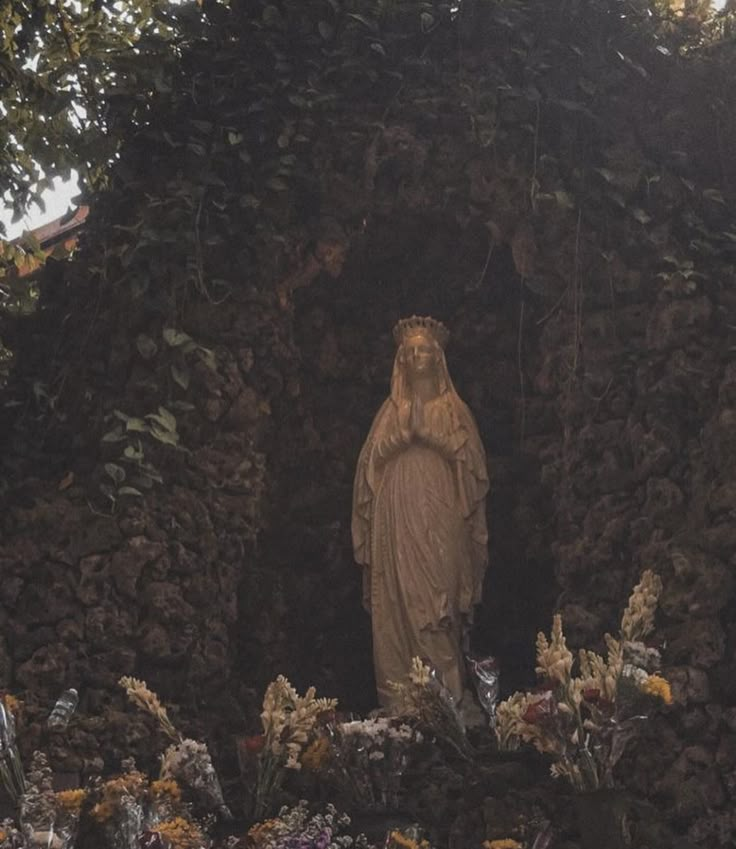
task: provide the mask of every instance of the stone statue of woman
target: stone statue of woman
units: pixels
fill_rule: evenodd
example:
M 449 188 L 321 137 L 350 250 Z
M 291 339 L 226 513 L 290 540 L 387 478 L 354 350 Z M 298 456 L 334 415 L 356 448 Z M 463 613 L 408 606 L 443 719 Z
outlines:
M 405 681 L 413 655 L 429 659 L 458 703 L 463 695 L 465 674 L 461 646 L 471 620 L 474 605 L 480 601 L 487 556 L 485 503 L 488 481 L 485 453 L 472 415 L 453 387 L 443 351 L 449 334 L 444 325 L 430 317 L 414 317 L 400 321 L 393 330 L 397 347 L 389 396 L 378 411 L 360 455 L 354 483 L 352 531 L 355 558 L 364 568 L 364 604 L 372 619 L 374 665 L 380 705 L 392 709 L 395 697 L 387 683 Z

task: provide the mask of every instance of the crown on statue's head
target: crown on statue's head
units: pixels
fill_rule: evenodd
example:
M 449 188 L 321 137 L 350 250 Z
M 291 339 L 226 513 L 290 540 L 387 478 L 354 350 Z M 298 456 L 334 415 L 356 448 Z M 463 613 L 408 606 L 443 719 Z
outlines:
M 444 349 L 449 338 L 449 331 L 443 323 L 428 316 L 423 317 L 415 316 L 398 321 L 393 330 L 393 335 L 397 345 L 401 345 L 408 337 L 422 333 L 427 335 L 434 339 L 441 348 Z

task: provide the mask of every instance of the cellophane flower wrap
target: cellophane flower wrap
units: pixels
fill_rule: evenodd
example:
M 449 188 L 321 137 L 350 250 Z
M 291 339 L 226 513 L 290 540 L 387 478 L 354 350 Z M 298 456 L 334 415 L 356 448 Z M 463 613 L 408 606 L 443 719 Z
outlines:
M 465 725 L 452 695 L 440 679 L 432 666 L 421 658 L 414 657 L 406 680 L 402 682 L 389 682 L 400 704 L 400 714 L 447 745 L 465 759 L 472 760 L 474 754 L 466 735 Z
M 554 759 L 551 769 L 553 776 L 566 778 L 574 788 L 582 791 L 614 786 L 613 770 L 638 725 L 657 702 L 668 704 L 672 701 L 669 683 L 656 672 L 660 665 L 659 652 L 642 641 L 653 629 L 657 601 L 662 589 L 661 578 L 647 569 L 634 589 L 624 614 L 618 639 L 605 634 L 606 657 L 589 650 L 581 650 L 578 655 L 578 675 L 573 675 L 575 660 L 565 641 L 561 616 L 555 615 L 550 638 L 540 632 L 537 638 L 537 672 L 541 685 L 536 692 L 517 692 L 498 706 L 496 734 L 501 748 L 514 748 L 522 742 L 531 743 L 541 752 L 552 755 Z
M 17 804 L 26 788 L 22 764 L 16 741 L 16 726 L 15 713 L 20 703 L 13 697 L 7 694 L 0 697 L 0 781 L 11 800 Z
M 143 830 L 144 810 L 148 782 L 146 776 L 137 770 L 132 762 L 124 763 L 125 772 L 121 775 L 104 782 L 100 788 L 98 800 L 91 810 L 91 817 L 97 824 L 103 836 L 106 845 L 113 849 L 138 849 L 138 839 Z
M 180 786 L 188 788 L 196 801 L 205 809 L 218 812 L 229 818 L 230 814 L 225 803 L 220 782 L 214 767 L 206 743 L 187 738 L 169 746 L 163 756 L 160 774 L 160 778 L 165 781 L 174 781 Z
M 399 808 L 402 776 L 408 764 L 412 748 L 422 741 L 422 734 L 410 725 L 395 717 L 380 717 L 332 724 L 329 727 L 333 743 L 332 756 L 332 765 L 338 785 L 348 795 L 351 805 L 367 810 L 390 810 Z

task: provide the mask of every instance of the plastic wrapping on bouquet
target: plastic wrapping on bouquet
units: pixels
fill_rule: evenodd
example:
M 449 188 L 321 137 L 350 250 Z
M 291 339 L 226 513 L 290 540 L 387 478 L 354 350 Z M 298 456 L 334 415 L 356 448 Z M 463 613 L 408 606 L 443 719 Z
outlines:
M 69 688 L 63 692 L 57 701 L 48 718 L 47 723 L 47 727 L 54 730 L 62 730 L 66 728 L 78 704 L 78 695 L 77 690 L 73 688 Z
M 495 727 L 496 717 L 496 709 L 499 699 L 499 690 L 500 676 L 498 663 L 494 657 L 490 656 L 479 658 L 468 655 L 467 660 L 475 678 L 478 697 L 481 705 L 488 715 L 491 729 Z

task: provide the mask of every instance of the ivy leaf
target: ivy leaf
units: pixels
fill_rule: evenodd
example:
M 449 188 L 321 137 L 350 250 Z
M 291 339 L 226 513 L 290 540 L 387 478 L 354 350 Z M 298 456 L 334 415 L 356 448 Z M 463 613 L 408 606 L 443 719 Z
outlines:
M 102 442 L 109 443 L 121 441 L 124 437 L 122 425 L 117 424 L 113 429 L 104 434 L 101 440 Z
M 171 368 L 171 375 L 174 380 L 182 389 L 187 390 L 190 384 L 190 374 L 187 368 L 172 363 Z
M 162 443 L 177 447 L 179 440 L 178 433 L 165 429 L 154 423 L 151 427 L 150 432 L 153 437 Z
M 630 210 L 633 217 L 643 225 L 650 223 L 652 219 L 650 215 L 640 208 L 634 208 Z
M 125 480 L 126 476 L 125 469 L 118 465 L 113 463 L 105 463 L 104 466 L 105 471 L 116 483 L 120 483 Z
M 141 356 L 145 360 L 149 360 L 153 358 L 158 351 L 158 347 L 153 339 L 147 335 L 140 333 L 136 339 L 136 347 Z
M 192 341 L 190 336 L 183 332 L 170 327 L 164 328 L 162 333 L 164 341 L 171 347 L 179 347 L 188 342 Z

